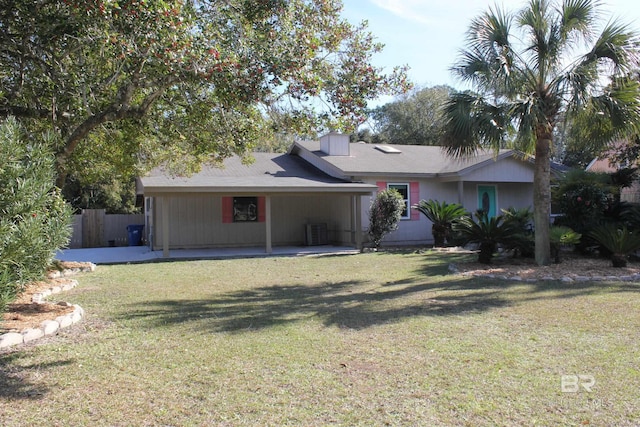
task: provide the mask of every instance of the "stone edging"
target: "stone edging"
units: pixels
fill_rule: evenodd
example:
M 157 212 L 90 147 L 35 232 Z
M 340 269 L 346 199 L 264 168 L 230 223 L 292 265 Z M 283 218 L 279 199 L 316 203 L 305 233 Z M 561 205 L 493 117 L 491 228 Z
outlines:
M 5 349 L 13 346 L 27 343 L 43 337 L 57 334 L 60 330 L 68 327 L 81 321 L 85 315 L 84 309 L 78 305 L 65 302 L 59 302 L 58 304 L 64 306 L 74 306 L 74 311 L 65 315 L 59 316 L 52 320 L 46 320 L 41 323 L 40 328 L 28 328 L 20 332 L 10 332 L 0 335 L 0 349 Z M 69 279 L 69 283 L 59 286 L 54 286 L 41 292 L 33 294 L 32 298 L 32 302 L 39 304 L 45 303 L 45 298 L 55 294 L 75 288 L 78 284 L 78 281 L 74 279 Z M 64 277 L 86 271 L 94 271 L 96 267 L 95 264 L 91 264 L 89 268 L 66 270 L 63 272 L 57 272 L 52 278 Z
M 457 266 L 453 263 L 448 266 L 449 273 L 454 274 L 459 274 L 463 276 L 470 276 L 482 278 L 497 279 L 524 282 L 532 282 L 556 280 L 566 283 L 578 282 L 601 281 L 621 281 L 625 282 L 634 281 L 640 281 L 640 273 L 631 275 L 615 276 L 591 276 L 569 275 L 561 277 L 548 276 L 537 278 L 525 278 L 518 276 L 512 276 L 488 273 L 489 274 L 477 274 L 466 272 L 460 272 Z

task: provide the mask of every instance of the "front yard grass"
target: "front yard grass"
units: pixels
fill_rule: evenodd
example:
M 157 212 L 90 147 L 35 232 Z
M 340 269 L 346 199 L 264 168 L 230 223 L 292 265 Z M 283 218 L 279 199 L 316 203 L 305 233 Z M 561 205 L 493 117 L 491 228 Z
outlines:
M 79 276 L 80 286 L 64 295 L 65 300 L 80 304 L 88 313 L 83 322 L 53 338 L 0 354 L 0 426 L 201 426 L 448 425 L 456 426 L 537 425 L 638 425 L 640 421 L 640 309 L 640 284 L 623 282 L 566 283 L 554 282 L 525 283 L 447 275 L 448 262 L 460 262 L 460 256 L 438 253 L 377 253 L 343 256 L 271 258 L 102 266 L 94 273 Z

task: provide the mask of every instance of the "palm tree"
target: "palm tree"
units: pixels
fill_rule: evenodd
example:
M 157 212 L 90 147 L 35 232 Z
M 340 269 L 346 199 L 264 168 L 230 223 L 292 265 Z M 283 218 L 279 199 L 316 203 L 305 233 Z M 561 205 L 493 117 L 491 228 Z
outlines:
M 506 145 L 508 137 L 513 147 L 535 156 L 534 187 L 535 256 L 537 264 L 550 264 L 549 226 L 550 204 L 550 161 L 555 129 L 561 119 L 588 115 L 594 118 L 588 122 L 602 130 L 596 133 L 604 140 L 628 134 L 640 119 L 639 85 L 630 75 L 638 60 L 637 34 L 628 27 L 614 20 L 607 23 L 595 39 L 599 0 L 565 0 L 560 3 L 552 0 L 531 0 L 520 12 L 509 13 L 497 7 L 492 8 L 472 21 L 467 34 L 468 47 L 451 70 L 464 81 L 471 84 L 475 92 L 454 93 L 444 108 L 447 129 L 445 144 L 450 155 L 460 157 L 472 155 L 484 145 L 497 149 Z M 581 48 L 585 51 L 583 55 L 574 56 Z M 602 79 L 610 76 L 608 83 Z

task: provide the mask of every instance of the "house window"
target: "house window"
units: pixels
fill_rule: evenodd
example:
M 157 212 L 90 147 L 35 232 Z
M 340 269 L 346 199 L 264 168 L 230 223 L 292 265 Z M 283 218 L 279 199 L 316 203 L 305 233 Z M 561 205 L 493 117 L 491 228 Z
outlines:
M 400 193 L 403 199 L 405 204 L 405 208 L 403 210 L 401 217 L 403 219 L 410 219 L 410 198 L 409 183 L 387 183 L 387 189 L 394 189 Z
M 233 222 L 258 222 L 258 197 L 233 197 Z

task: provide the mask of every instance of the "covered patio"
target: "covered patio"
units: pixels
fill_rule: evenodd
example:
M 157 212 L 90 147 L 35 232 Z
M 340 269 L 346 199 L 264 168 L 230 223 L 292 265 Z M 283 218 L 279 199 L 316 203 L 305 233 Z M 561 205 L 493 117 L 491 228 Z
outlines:
M 138 192 L 145 197 L 145 220 L 146 240 L 151 251 L 160 251 L 166 259 L 174 249 L 236 249 L 262 247 L 262 254 L 272 254 L 277 247 L 300 247 L 306 245 L 325 244 L 363 248 L 363 197 L 367 200 L 377 189 L 376 185 L 345 181 L 332 177 L 294 156 L 256 152 L 253 163 L 247 165 L 238 157 L 227 159 L 222 167 L 205 166 L 201 172 L 188 177 L 176 177 L 159 168 L 138 180 Z M 325 225 L 327 241 L 311 242 L 306 239 L 305 227 Z

